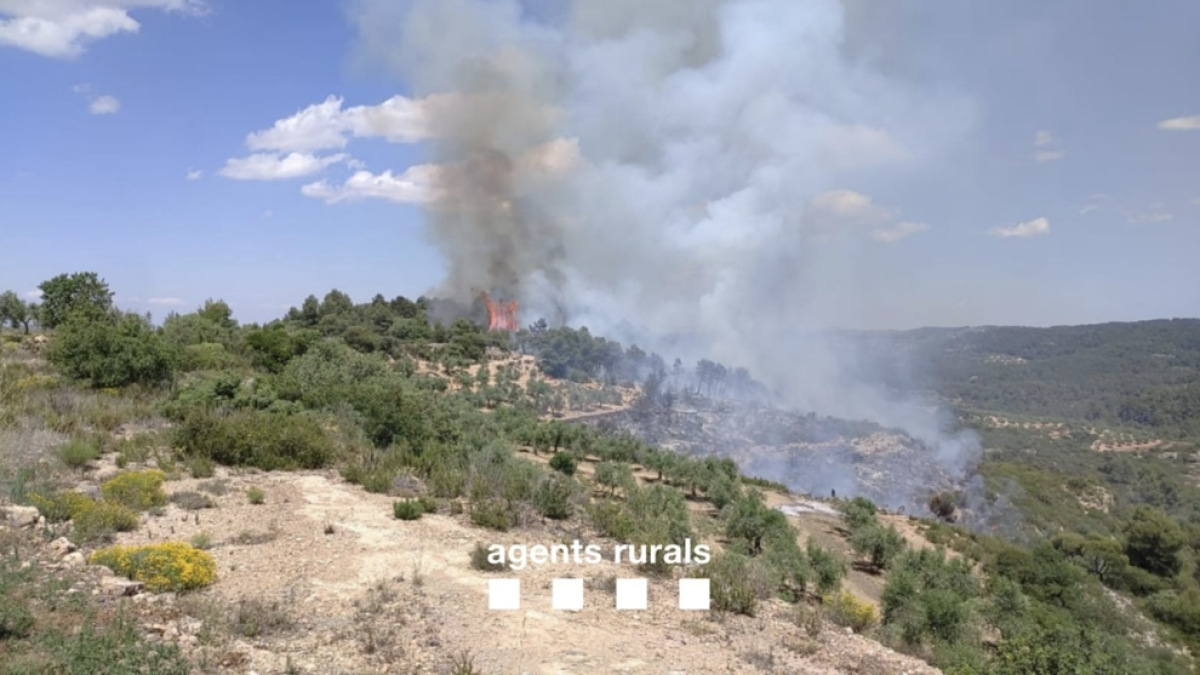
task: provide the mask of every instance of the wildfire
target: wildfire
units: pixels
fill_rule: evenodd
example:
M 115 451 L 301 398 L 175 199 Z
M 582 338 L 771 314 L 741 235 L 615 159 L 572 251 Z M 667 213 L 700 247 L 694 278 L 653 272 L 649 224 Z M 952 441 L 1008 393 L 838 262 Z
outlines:
M 492 331 L 501 331 L 514 332 L 520 329 L 517 316 L 519 305 L 517 301 L 504 302 L 495 300 L 485 291 L 482 296 L 488 311 L 489 322 L 488 329 Z

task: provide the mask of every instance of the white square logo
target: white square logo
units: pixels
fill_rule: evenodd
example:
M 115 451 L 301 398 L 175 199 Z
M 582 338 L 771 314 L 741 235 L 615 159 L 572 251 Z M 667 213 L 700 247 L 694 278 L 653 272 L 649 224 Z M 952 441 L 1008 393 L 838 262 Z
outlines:
M 648 587 L 647 580 L 643 579 L 616 579 L 616 610 L 647 610 Z
M 706 578 L 697 578 L 695 579 L 680 579 L 679 584 L 679 610 L 710 610 L 710 580 Z
M 518 610 L 520 606 L 520 579 L 490 579 L 488 588 L 489 610 Z
M 584 599 L 584 579 L 554 579 L 552 587 L 552 605 L 554 610 L 579 611 L 583 609 Z

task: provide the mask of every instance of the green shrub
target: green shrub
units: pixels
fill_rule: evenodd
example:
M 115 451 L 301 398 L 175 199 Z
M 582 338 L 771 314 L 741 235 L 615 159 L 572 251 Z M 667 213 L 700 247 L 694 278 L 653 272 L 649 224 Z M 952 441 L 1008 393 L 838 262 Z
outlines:
M 634 529 L 634 522 L 628 512 L 619 502 L 608 500 L 599 500 L 589 505 L 588 511 L 592 524 L 601 535 L 621 541 L 628 541 Z
M 105 502 L 99 502 L 81 513 L 73 519 L 73 530 L 80 543 L 95 541 L 107 538 L 114 533 L 133 531 L 137 529 L 140 523 L 140 518 L 137 512 L 123 505 Z
M 615 495 L 617 489 L 627 490 L 635 483 L 631 468 L 628 464 L 615 462 L 601 462 L 596 466 L 595 479 L 597 484 L 609 488 L 610 495 Z
M 228 466 L 251 466 L 265 470 L 315 469 L 323 467 L 332 461 L 336 453 L 333 441 L 317 421 L 307 416 L 255 411 L 241 411 L 222 415 L 202 411 L 190 414 L 175 430 L 174 445 L 184 450 L 188 455 L 212 460 Z
M 28 603 L 22 598 L 0 596 L 0 637 L 0 646 L 4 640 L 27 637 L 33 628 L 35 621 L 33 616 L 28 607 Z
M 851 544 L 855 552 L 865 557 L 876 570 L 886 570 L 891 563 L 907 546 L 906 541 L 894 526 L 885 527 L 875 522 L 856 528 L 851 537 Z
M 236 368 L 241 365 L 240 359 L 235 355 L 228 352 L 223 344 L 216 343 L 202 343 L 185 346 L 182 351 L 181 369 L 187 371 L 210 371 Z
M 757 555 L 762 552 L 764 539 L 773 532 L 791 532 L 791 528 L 782 512 L 771 508 L 766 505 L 761 491 L 751 488 L 740 498 L 727 508 L 726 518 L 726 535 L 748 554 Z
M 864 526 L 875 523 L 877 510 L 874 503 L 863 497 L 856 497 L 840 506 L 848 528 L 853 532 Z
M 473 524 L 498 531 L 506 531 L 512 528 L 516 523 L 516 515 L 506 501 L 502 499 L 487 499 L 471 503 L 471 519 Z
M 78 469 L 97 459 L 102 455 L 97 443 L 90 439 L 80 438 L 74 438 L 58 448 L 58 456 L 68 467 Z
M 200 532 L 189 538 L 189 544 L 199 550 L 207 550 L 211 548 L 213 544 L 212 536 L 206 532 Z
M 62 491 L 48 497 L 35 493 L 28 496 L 29 501 L 49 523 L 65 522 L 76 518 L 82 513 L 95 506 L 96 502 L 89 495 L 75 491 Z
M 577 470 L 577 462 L 574 456 L 567 452 L 557 452 L 551 459 L 549 463 L 550 468 L 566 476 L 573 476 Z
M 186 459 L 186 465 L 191 476 L 198 479 L 205 478 L 212 478 L 215 474 L 215 464 L 209 459 L 204 457 L 194 456 Z
M 472 550 L 470 557 L 470 564 L 471 568 L 479 571 L 494 572 L 505 571 L 509 569 L 507 562 L 494 563 L 489 561 L 489 548 L 478 541 Z
M 101 487 L 104 500 L 123 505 L 135 510 L 145 510 L 153 507 L 166 505 L 167 496 L 161 487 L 166 477 L 162 471 L 148 469 L 143 471 L 122 473 L 103 483 Z
M 841 583 L 847 572 L 846 562 L 832 552 L 820 547 L 811 536 L 807 543 L 806 552 L 813 574 L 817 592 L 823 596 L 831 593 L 840 587 Z
M 90 563 L 108 567 L 116 573 L 145 584 L 151 591 L 180 591 L 196 589 L 209 585 L 216 579 L 216 565 L 211 555 L 182 542 L 168 542 L 141 546 L 115 546 L 93 552 Z
M 536 509 L 544 517 L 556 520 L 564 520 L 570 517 L 573 511 L 572 499 L 575 494 L 575 483 L 572 479 L 565 476 L 557 476 L 544 479 L 535 492 L 533 502 Z
M 246 494 L 248 502 L 253 505 L 260 505 L 264 504 L 266 495 L 264 491 L 257 487 L 252 487 L 247 490 Z
M 426 511 L 418 500 L 406 499 L 393 502 L 393 511 L 395 518 L 400 520 L 411 521 L 419 519 Z
M 735 552 L 727 552 L 718 555 L 708 564 L 692 572 L 690 576 L 710 579 L 710 605 L 714 610 L 754 616 L 759 600 L 770 596 L 775 586 L 773 576 L 762 563 Z
M 125 314 L 114 318 L 106 316 L 89 319 L 74 317 L 61 325 L 47 351 L 47 359 L 69 377 L 87 382 L 95 388 L 116 388 L 136 383 L 154 384 L 169 380 L 173 376 L 175 364 L 170 348 L 160 339 L 146 318 L 133 314 Z

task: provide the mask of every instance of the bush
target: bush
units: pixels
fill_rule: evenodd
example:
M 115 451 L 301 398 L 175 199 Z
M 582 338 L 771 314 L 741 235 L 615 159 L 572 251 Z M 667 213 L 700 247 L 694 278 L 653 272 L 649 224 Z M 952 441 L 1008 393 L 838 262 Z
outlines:
M 192 456 L 204 458 L 229 466 L 251 466 L 265 470 L 317 469 L 323 467 L 334 459 L 336 452 L 334 443 L 319 423 L 306 415 L 293 415 L 255 411 L 244 411 L 220 415 L 204 411 L 191 413 L 176 429 L 173 444 Z
M 207 550 L 211 548 L 213 544 L 212 536 L 206 532 L 201 532 L 194 535 L 190 538 L 188 543 L 195 548 L 201 550 Z
M 98 444 L 91 440 L 80 438 L 74 438 L 58 448 L 58 456 L 68 467 L 78 469 L 97 459 L 102 455 Z
M 601 500 L 592 503 L 588 506 L 588 511 L 592 524 L 601 535 L 621 541 L 627 541 L 635 528 L 632 518 L 620 502 L 608 500 Z
M 246 494 L 248 502 L 253 505 L 261 505 L 265 503 L 265 492 L 261 489 L 257 487 L 252 487 L 248 489 Z
M 710 598 L 712 608 L 721 611 L 754 616 L 758 601 L 771 595 L 775 586 L 771 573 L 760 562 L 734 552 L 727 552 L 717 556 L 708 564 L 692 572 L 692 576 L 710 579 Z
M 855 552 L 866 557 L 871 565 L 878 570 L 886 570 L 891 563 L 907 546 L 906 541 L 894 526 L 885 527 L 877 523 L 872 523 L 856 529 L 851 537 L 851 544 Z
M 153 507 L 166 505 L 167 497 L 161 486 L 165 480 L 165 474 L 160 470 L 147 470 L 123 473 L 103 483 L 101 489 L 105 500 L 122 505 L 135 510 L 145 510 Z
M 572 497 L 575 493 L 575 484 L 572 479 L 564 476 L 548 477 L 540 483 L 534 495 L 533 503 L 538 512 L 544 517 L 556 520 L 564 520 L 570 517 L 573 511 Z
M 496 572 L 505 571 L 509 569 L 507 562 L 494 563 L 489 561 L 489 548 L 478 541 L 472 550 L 470 557 L 470 564 L 471 568 L 479 571 L 492 572 Z
M 29 635 L 34 625 L 34 618 L 25 603 L 11 602 L 7 600 L 0 608 L 0 641 L 13 638 L 23 638 Z
M 577 462 L 574 456 L 567 452 L 557 452 L 550 460 L 549 464 L 550 468 L 566 476 L 573 476 L 577 470 Z
M 618 488 L 628 491 L 635 483 L 631 468 L 628 464 L 613 462 L 601 462 L 596 466 L 595 477 L 596 483 L 609 489 L 610 495 L 614 495 Z
M 81 543 L 103 539 L 117 532 L 127 532 L 136 530 L 140 523 L 140 518 L 137 512 L 123 505 L 104 502 L 93 502 L 93 506 L 85 510 L 73 519 L 73 526 L 76 537 Z
M 168 542 L 141 546 L 115 546 L 99 550 L 92 554 L 90 563 L 108 567 L 116 573 L 145 584 L 151 591 L 185 591 L 207 586 L 215 580 L 216 566 L 211 555 L 182 542 Z
M 184 347 L 181 362 L 181 369 L 187 371 L 209 371 L 236 368 L 241 365 L 240 359 L 227 351 L 223 344 L 215 343 L 201 343 Z
M 421 503 L 416 500 L 406 499 L 393 502 L 393 511 L 395 518 L 400 520 L 411 521 L 419 519 L 425 512 L 425 510 Z
M 171 379 L 175 366 L 170 349 L 160 339 L 146 318 L 133 314 L 125 314 L 114 319 L 107 316 L 89 319 L 75 317 L 63 324 L 58 330 L 47 351 L 47 359 L 69 377 L 85 381 L 95 388 L 115 388 L 137 383 L 155 384 Z
M 211 498 L 206 495 L 196 491 L 182 491 L 170 495 L 169 501 L 186 510 L 195 510 L 206 509 L 215 507 L 215 503 Z
M 75 491 L 63 491 L 47 497 L 35 493 L 28 496 L 29 501 L 49 523 L 65 522 L 76 518 L 81 514 L 97 504 L 89 495 Z
M 866 601 L 858 598 L 846 591 L 841 591 L 825 597 L 823 602 L 826 608 L 826 615 L 832 621 L 838 625 L 849 627 L 859 634 L 878 623 L 878 615 L 873 605 Z
M 471 506 L 471 520 L 475 525 L 499 531 L 507 531 L 516 524 L 516 515 L 506 501 L 501 499 L 487 499 L 473 502 Z
M 874 503 L 863 497 L 856 497 L 851 500 L 842 504 L 841 508 L 844 519 L 852 533 L 860 528 L 875 522 L 877 510 Z
M 807 544 L 807 557 L 813 573 L 817 592 L 822 595 L 827 595 L 838 588 L 847 571 L 846 563 L 834 553 L 822 548 L 810 537 Z
M 1143 505 L 1138 507 L 1123 528 L 1126 541 L 1126 553 L 1131 563 L 1154 574 L 1166 577 L 1172 576 L 1180 570 L 1179 552 L 1186 542 L 1186 537 L 1180 525 L 1161 509 Z
M 210 459 L 202 457 L 191 457 L 186 460 L 186 465 L 190 474 L 194 478 L 212 478 L 215 474 L 215 465 Z

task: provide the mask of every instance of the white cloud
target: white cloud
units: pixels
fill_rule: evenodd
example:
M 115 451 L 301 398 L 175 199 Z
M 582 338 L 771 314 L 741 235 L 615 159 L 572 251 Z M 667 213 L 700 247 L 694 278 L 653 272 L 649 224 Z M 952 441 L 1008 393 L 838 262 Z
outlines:
M 169 306 L 177 306 L 184 305 L 185 301 L 182 299 L 174 297 L 153 297 L 147 299 L 146 303 L 150 305 Z
M 1050 234 L 1050 224 L 1047 218 L 1043 217 L 1034 220 L 1012 226 L 1004 227 L 996 227 L 988 230 L 988 234 L 998 237 L 1005 238 L 1017 237 L 1024 238 Z
M 89 112 L 94 115 L 114 114 L 119 111 L 121 105 L 120 101 L 116 97 L 109 95 L 103 95 L 92 99 L 89 108 Z
M 281 180 L 297 178 L 313 174 L 331 165 L 348 160 L 349 156 L 345 154 L 338 154 L 320 157 L 307 153 L 293 152 L 286 155 L 278 153 L 257 153 L 244 158 L 231 158 L 219 172 L 222 176 L 237 180 Z
M 411 167 L 398 176 L 389 170 L 381 174 L 373 174 L 367 171 L 358 171 L 339 186 L 332 185 L 324 180 L 302 186 L 301 192 L 306 196 L 323 200 L 328 204 L 372 198 L 381 199 L 397 203 L 420 204 L 434 201 L 438 196 L 436 183 L 442 168 L 434 165 L 419 165 Z
M 869 196 L 850 190 L 835 190 L 820 194 L 811 200 L 806 207 L 801 221 L 806 227 L 825 230 L 848 226 L 879 227 L 894 218 L 892 212 L 874 203 Z
M 379 137 L 395 143 L 413 143 L 433 137 L 436 119 L 452 112 L 453 108 L 462 102 L 459 95 L 437 95 L 417 100 L 397 95 L 377 105 L 342 108 L 343 98 L 331 95 L 322 103 L 311 105 L 286 118 L 276 121 L 271 128 L 249 134 L 246 139 L 246 146 L 255 151 L 308 152 L 327 149 L 340 149 L 346 146 L 349 137 Z
M 1170 222 L 1175 218 L 1174 214 L 1161 205 L 1157 205 L 1146 211 L 1126 213 L 1127 222 L 1134 224 L 1152 224 Z
M 0 0 L 0 45 L 7 45 L 52 58 L 72 58 L 81 55 L 90 43 L 120 33 L 137 33 L 141 25 L 129 15 L 130 11 L 145 9 L 201 14 L 208 10 L 204 0 Z
M 189 169 L 186 175 L 187 180 L 192 181 L 198 180 L 202 178 L 203 174 L 203 170 L 193 170 Z
M 1034 142 L 1034 156 L 1036 161 L 1041 162 L 1055 161 L 1065 157 L 1065 153 L 1062 140 L 1050 132 L 1045 130 L 1036 132 Z
M 252 150 L 296 151 L 307 152 L 326 149 L 337 149 L 346 146 L 341 108 L 343 100 L 330 95 L 323 103 L 309 106 L 290 117 L 279 120 L 269 129 L 249 134 L 246 139 L 246 145 Z
M 1158 125 L 1158 129 L 1166 131 L 1193 131 L 1200 130 L 1200 116 L 1191 116 L 1189 117 L 1180 117 L 1163 120 Z
M 30 290 L 24 293 L 25 297 L 32 300 L 40 299 L 43 295 L 43 291 L 39 289 L 33 289 L 35 290 Z
M 879 242 L 888 243 L 894 243 L 913 235 L 931 229 L 929 225 L 925 223 L 909 222 L 900 222 L 893 226 L 874 230 L 871 234 L 872 238 Z

